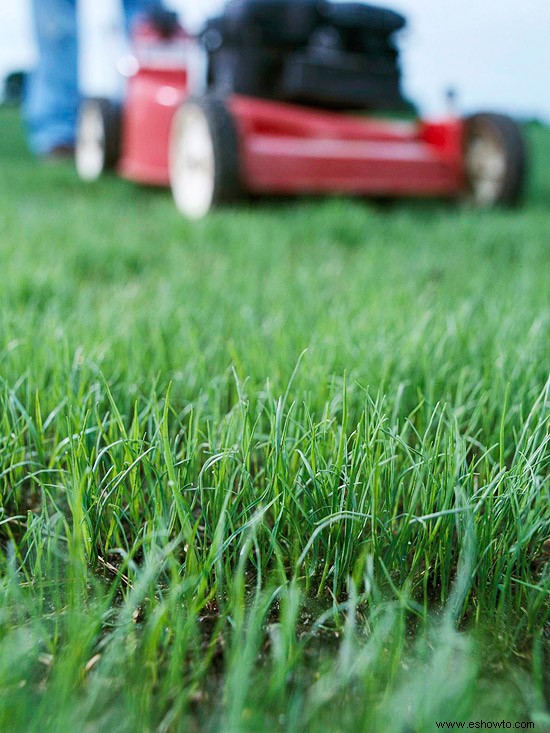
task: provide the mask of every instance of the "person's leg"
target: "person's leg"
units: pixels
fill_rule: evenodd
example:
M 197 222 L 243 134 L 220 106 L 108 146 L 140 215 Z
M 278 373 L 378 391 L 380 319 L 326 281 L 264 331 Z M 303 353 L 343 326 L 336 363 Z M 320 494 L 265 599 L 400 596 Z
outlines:
M 30 76 L 28 83 L 25 104 L 25 112 L 29 133 L 30 148 L 39 155 L 46 155 L 57 148 L 74 145 L 77 112 L 79 100 L 78 85 L 78 66 L 76 0 L 33 0 L 34 19 L 39 57 L 37 66 Z
M 145 15 L 150 12 L 162 8 L 162 4 L 161 0 L 123 0 L 123 5 L 127 30 L 130 30 L 132 26 L 139 17 Z

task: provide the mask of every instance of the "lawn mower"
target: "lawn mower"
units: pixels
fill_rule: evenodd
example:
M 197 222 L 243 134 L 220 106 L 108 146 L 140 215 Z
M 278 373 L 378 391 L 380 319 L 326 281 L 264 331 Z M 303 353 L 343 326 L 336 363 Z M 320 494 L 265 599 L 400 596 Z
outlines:
M 200 35 L 193 37 L 175 22 L 143 22 L 134 34 L 127 95 L 122 106 L 105 99 L 85 99 L 80 110 L 76 151 L 77 170 L 84 180 L 97 180 L 107 169 L 115 169 L 122 177 L 145 184 L 171 187 L 177 207 L 189 220 L 201 219 L 215 206 L 251 195 L 345 194 L 376 198 L 413 196 L 461 199 L 483 207 L 516 204 L 520 200 L 525 180 L 525 148 L 521 130 L 510 117 L 486 112 L 463 118 L 453 114 L 438 122 L 411 118 L 412 105 L 402 95 L 397 36 L 405 25 L 405 18 L 393 11 L 355 2 L 330 2 L 326 0 L 231 0 L 221 16 L 209 21 Z M 200 48 L 208 62 L 203 85 L 191 72 Z

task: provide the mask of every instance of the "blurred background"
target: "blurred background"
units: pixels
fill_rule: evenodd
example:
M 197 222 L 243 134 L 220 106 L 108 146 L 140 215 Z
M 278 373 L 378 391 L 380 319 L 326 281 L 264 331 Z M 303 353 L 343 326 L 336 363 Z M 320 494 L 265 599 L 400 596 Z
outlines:
M 405 90 L 425 114 L 437 114 L 444 109 L 446 89 L 453 88 L 458 92 L 458 104 L 461 110 L 495 109 L 528 119 L 550 120 L 550 99 L 547 76 L 550 65 L 550 45 L 547 38 L 550 25 L 550 4 L 545 0 L 531 0 L 527 4 L 514 0 L 407 0 L 394 0 L 380 4 L 404 12 L 410 24 L 401 37 Z M 108 95 L 118 92 L 121 83 L 116 70 L 117 61 L 124 51 L 120 4 L 115 0 L 80 0 L 82 34 L 80 74 L 83 92 L 90 95 Z M 0 88 L 10 72 L 29 69 L 34 62 L 35 52 L 31 19 L 30 0 L 0 0 Z M 171 0 L 165 5 L 179 12 L 184 23 L 192 29 L 199 28 L 206 18 L 220 10 L 224 4 L 223 0 Z

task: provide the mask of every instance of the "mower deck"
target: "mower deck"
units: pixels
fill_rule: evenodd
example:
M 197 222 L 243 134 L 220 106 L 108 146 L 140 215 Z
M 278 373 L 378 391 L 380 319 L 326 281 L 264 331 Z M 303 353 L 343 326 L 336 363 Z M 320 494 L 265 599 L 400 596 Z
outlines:
M 321 111 L 289 104 L 261 100 L 235 95 L 228 100 L 228 105 L 236 124 L 240 145 L 241 174 L 245 188 L 252 193 L 306 193 L 339 192 L 381 196 L 418 195 L 456 196 L 464 189 L 463 150 L 463 123 L 457 119 L 441 123 L 403 122 L 364 117 L 349 114 Z
M 326 193 L 337 192 L 379 196 L 457 196 L 464 188 L 463 151 L 463 123 L 459 120 L 449 120 L 441 123 L 403 122 L 342 113 L 321 111 L 296 105 L 234 95 L 226 100 L 238 133 L 242 183 L 249 193 Z M 166 145 L 174 113 L 186 97 L 184 84 L 165 83 L 159 87 L 157 79 L 142 79 L 131 97 L 133 104 L 127 109 L 123 153 L 119 166 L 119 174 L 130 180 L 156 186 L 170 186 L 169 165 Z

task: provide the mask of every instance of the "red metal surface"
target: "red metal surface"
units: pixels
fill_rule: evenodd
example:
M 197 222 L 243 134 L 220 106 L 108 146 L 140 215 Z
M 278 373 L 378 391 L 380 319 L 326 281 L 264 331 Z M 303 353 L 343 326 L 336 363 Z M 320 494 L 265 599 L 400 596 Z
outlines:
M 354 115 L 313 110 L 291 105 L 235 96 L 228 100 L 240 133 L 242 169 L 246 188 L 255 193 L 299 193 L 350 192 L 368 195 L 424 195 L 455 196 L 463 190 L 464 180 L 462 144 L 463 128 L 461 121 L 454 119 L 439 123 L 412 123 L 380 120 Z
M 144 24 L 137 29 L 134 39 L 135 73 L 129 79 L 127 94 L 123 117 L 122 144 L 122 155 L 119 165 L 119 173 L 127 179 L 152 185 L 169 186 L 168 163 L 168 143 L 171 125 L 175 112 L 188 95 L 188 59 L 189 45 L 194 42 L 183 30 L 169 40 L 163 39 L 150 25 Z

